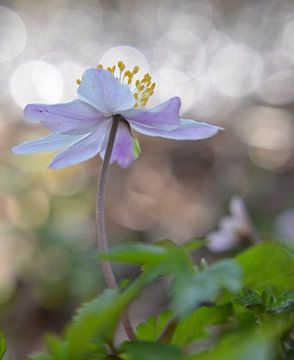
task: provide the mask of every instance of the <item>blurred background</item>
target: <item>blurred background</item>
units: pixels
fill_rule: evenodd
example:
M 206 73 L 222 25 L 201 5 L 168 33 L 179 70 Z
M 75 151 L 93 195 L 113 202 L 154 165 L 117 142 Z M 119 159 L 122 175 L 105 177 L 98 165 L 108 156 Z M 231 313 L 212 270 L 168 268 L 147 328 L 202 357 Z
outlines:
M 22 157 L 10 154 L 12 145 L 47 134 L 40 125 L 25 122 L 22 116 L 23 107 L 28 103 L 54 103 L 68 101 L 76 98 L 76 81 L 85 69 L 101 63 L 108 66 L 123 60 L 129 68 L 139 64 L 141 73 L 150 72 L 157 84 L 150 107 L 175 95 L 181 96 L 183 117 L 205 121 L 225 127 L 225 131 L 208 140 L 196 142 L 168 140 L 139 136 L 143 155 L 126 171 L 114 165 L 109 174 L 107 201 L 107 228 L 111 244 L 134 240 L 148 242 L 163 239 L 171 239 L 178 243 L 197 237 L 208 237 L 213 244 L 200 254 L 211 260 L 222 255 L 221 250 L 236 251 L 246 245 L 246 241 L 274 240 L 293 244 L 294 234 L 294 141 L 293 104 L 294 100 L 294 5 L 292 0 L 210 0 L 140 0 L 52 1 L 0 0 L 0 7 L 0 308 L 1 326 L 8 338 L 9 352 L 14 360 L 25 359 L 25 353 L 42 349 L 41 338 L 48 330 L 60 334 L 77 306 L 96 295 L 104 287 L 96 260 L 95 199 L 97 176 L 101 161 L 95 158 L 83 164 L 59 171 L 45 169 L 52 154 Z M 166 302 L 161 287 L 155 285 L 135 303 L 131 311 L 136 323 L 149 314 L 158 312 Z M 120 278 L 135 276 L 131 269 L 122 266 L 116 268 Z

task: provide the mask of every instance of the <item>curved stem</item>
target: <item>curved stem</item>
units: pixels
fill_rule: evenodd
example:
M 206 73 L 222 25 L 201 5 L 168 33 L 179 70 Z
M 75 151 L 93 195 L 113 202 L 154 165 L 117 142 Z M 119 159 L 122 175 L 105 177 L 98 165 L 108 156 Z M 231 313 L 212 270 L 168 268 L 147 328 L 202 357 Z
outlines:
M 120 115 L 114 115 L 113 118 L 112 125 L 104 158 L 102 165 L 98 182 L 97 192 L 96 207 L 96 220 L 97 232 L 98 248 L 100 252 L 108 252 L 108 246 L 105 225 L 105 188 L 108 168 L 109 166 L 111 157 L 120 119 Z M 106 283 L 108 288 L 116 288 L 118 287 L 116 279 L 110 261 L 101 260 L 101 269 Z M 133 330 L 129 319 L 127 315 L 124 315 L 122 322 L 127 335 L 130 340 L 135 339 L 135 335 Z
M 96 210 L 96 221 L 97 227 L 98 245 L 99 251 L 104 252 L 108 252 L 108 245 L 106 236 L 105 221 L 105 189 L 107 174 L 114 143 L 119 121 L 117 119 L 113 119 L 113 121 L 110 133 L 106 150 L 104 158 L 100 172 L 98 183 L 97 193 Z M 110 262 L 106 261 L 101 261 L 101 267 L 104 278 L 108 288 L 117 288 L 117 282 Z

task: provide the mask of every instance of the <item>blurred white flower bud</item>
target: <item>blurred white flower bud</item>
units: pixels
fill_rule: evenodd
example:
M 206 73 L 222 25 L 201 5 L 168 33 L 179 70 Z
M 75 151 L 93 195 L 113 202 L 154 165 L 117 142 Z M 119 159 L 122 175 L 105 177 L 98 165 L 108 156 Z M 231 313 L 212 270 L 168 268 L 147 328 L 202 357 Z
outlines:
M 222 217 L 219 223 L 219 227 L 217 231 L 212 232 L 207 235 L 208 243 L 207 247 L 213 252 L 220 252 L 232 249 L 239 246 L 246 239 L 252 239 L 253 241 L 257 241 L 257 238 L 254 227 L 249 216 L 246 206 L 242 198 L 238 196 L 233 196 L 230 201 L 229 205 L 230 215 Z
M 288 208 L 280 213 L 277 217 L 274 222 L 274 230 L 277 235 L 278 239 L 288 245 L 293 246 L 294 240 L 294 208 Z

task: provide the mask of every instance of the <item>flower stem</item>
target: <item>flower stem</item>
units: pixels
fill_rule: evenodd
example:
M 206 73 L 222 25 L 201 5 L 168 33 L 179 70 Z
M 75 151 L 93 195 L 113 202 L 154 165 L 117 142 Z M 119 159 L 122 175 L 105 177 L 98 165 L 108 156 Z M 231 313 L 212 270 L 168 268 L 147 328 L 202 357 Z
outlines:
M 96 207 L 96 220 L 97 232 L 98 248 L 100 252 L 108 252 L 108 246 L 105 225 L 105 188 L 108 169 L 110 162 L 111 157 L 120 119 L 119 115 L 113 116 L 112 125 L 108 141 L 104 158 L 102 165 L 98 182 L 97 192 Z M 118 288 L 118 286 L 110 261 L 101 260 L 101 270 L 108 288 Z M 125 331 L 130 340 L 135 339 L 135 335 L 133 330 L 129 319 L 127 315 L 124 315 L 122 321 Z

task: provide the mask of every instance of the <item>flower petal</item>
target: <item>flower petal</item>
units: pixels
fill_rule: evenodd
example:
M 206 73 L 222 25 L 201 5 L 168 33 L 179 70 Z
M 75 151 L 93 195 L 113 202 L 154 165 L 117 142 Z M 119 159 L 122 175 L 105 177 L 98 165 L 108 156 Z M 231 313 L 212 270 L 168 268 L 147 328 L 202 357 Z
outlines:
M 35 104 L 30 104 L 25 107 L 24 114 L 25 118 L 32 121 L 39 121 L 46 127 L 55 133 L 63 133 L 67 132 L 78 133 L 85 133 L 92 130 L 102 121 L 106 118 L 93 107 L 79 100 L 76 100 L 71 102 L 51 105 Z
M 92 68 L 85 71 L 83 75 L 81 84 L 78 89 L 78 95 L 80 99 L 93 106 L 99 111 L 107 115 L 115 114 L 119 112 L 133 107 L 135 103 L 135 99 L 128 86 L 120 83 L 110 72 L 105 70 Z
M 240 241 L 240 239 L 234 232 L 226 230 L 218 230 L 207 235 L 208 242 L 207 246 L 210 251 L 215 252 L 223 252 L 231 249 L 237 246 Z
M 25 142 L 16 146 L 11 149 L 13 153 L 18 154 L 29 154 L 39 152 L 48 152 L 55 151 L 62 148 L 66 147 L 84 138 L 87 135 L 69 135 L 51 134 L 47 136 L 39 139 Z
M 145 135 L 160 137 L 171 139 L 180 140 L 196 140 L 205 139 L 210 137 L 214 135 L 223 128 L 217 126 L 211 125 L 204 122 L 197 122 L 193 120 L 187 119 L 181 119 L 181 125 L 174 129 L 170 130 L 166 130 L 158 129 L 136 124 L 132 123 L 132 127 L 137 131 Z
M 134 150 L 133 138 L 131 134 L 130 129 L 128 124 L 120 121 L 116 135 L 113 149 L 110 162 L 112 163 L 116 162 L 123 168 L 130 166 L 136 158 Z M 107 145 L 111 126 L 109 126 L 101 152 L 102 159 L 104 158 Z
M 164 129 L 168 130 L 179 126 L 180 124 L 179 112 L 181 104 L 180 97 L 173 97 L 167 101 L 149 110 L 130 109 L 121 113 L 122 116 L 132 124 L 137 125 L 149 126 L 154 127 L 160 129 Z
M 105 121 L 105 122 L 100 123 L 95 131 L 80 141 L 74 144 L 64 151 L 56 155 L 53 159 L 49 167 L 53 169 L 62 168 L 76 164 L 82 162 L 91 158 L 98 154 L 103 144 L 107 127 L 109 123 Z

